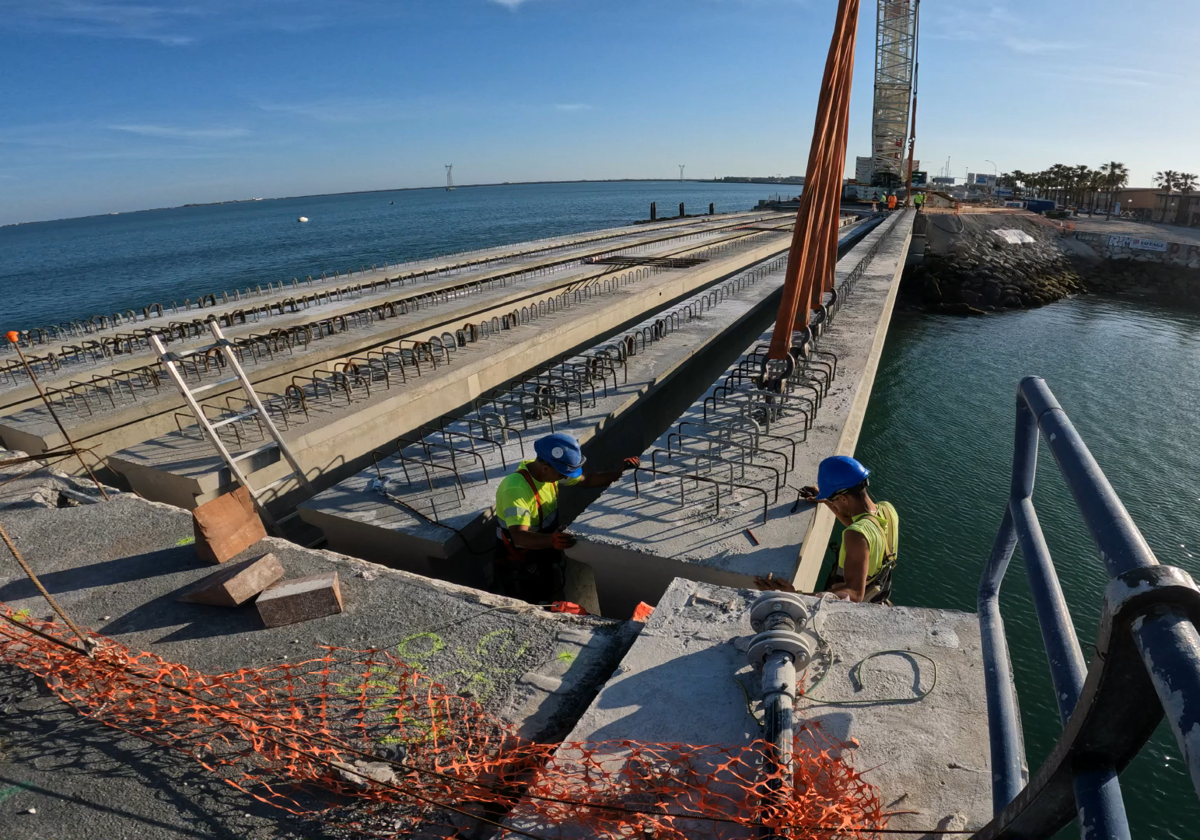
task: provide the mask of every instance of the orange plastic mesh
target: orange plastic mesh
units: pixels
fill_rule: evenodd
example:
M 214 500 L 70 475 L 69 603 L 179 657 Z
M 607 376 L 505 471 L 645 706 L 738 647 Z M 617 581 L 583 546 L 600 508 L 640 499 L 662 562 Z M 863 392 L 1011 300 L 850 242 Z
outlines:
M 785 780 L 763 772 L 763 742 L 742 746 L 703 746 L 622 741 L 546 744 L 525 741 L 473 701 L 451 693 L 385 651 L 328 650 L 313 660 L 211 676 L 101 637 L 92 659 L 67 648 L 75 637 L 59 624 L 21 617 L 21 623 L 44 636 L 0 620 L 0 661 L 38 676 L 65 703 L 98 722 L 187 755 L 223 781 L 268 804 L 369 837 L 454 838 L 473 834 L 482 826 L 504 824 L 500 837 L 645 838 L 749 837 L 761 825 L 795 838 L 868 838 L 887 825 L 877 791 L 849 764 L 847 747 L 808 725 L 797 736 L 793 776 L 782 795 L 769 792 Z

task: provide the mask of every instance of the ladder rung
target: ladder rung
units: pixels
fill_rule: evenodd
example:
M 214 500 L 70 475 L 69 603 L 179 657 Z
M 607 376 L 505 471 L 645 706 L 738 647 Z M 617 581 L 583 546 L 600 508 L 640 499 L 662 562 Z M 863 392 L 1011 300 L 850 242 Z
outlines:
M 297 474 L 293 472 L 286 475 L 259 488 L 256 488 L 255 493 L 261 493 L 286 482 L 291 479 L 296 478 Z M 276 520 L 280 522 L 284 520 Z
M 240 381 L 236 375 L 225 379 L 219 380 L 215 382 L 203 385 L 189 391 L 189 393 L 195 395 L 221 386 Z
M 176 361 L 196 355 L 201 354 L 220 347 L 220 344 L 212 344 L 190 350 L 178 352 L 170 352 L 166 354 L 166 358 L 171 361 Z
M 257 409 L 250 410 L 216 422 L 210 423 L 211 428 L 216 429 L 255 415 L 258 413 Z
M 276 442 L 272 441 L 261 446 L 243 453 L 233 455 L 231 460 L 236 461 L 242 460 L 269 450 L 278 446 Z

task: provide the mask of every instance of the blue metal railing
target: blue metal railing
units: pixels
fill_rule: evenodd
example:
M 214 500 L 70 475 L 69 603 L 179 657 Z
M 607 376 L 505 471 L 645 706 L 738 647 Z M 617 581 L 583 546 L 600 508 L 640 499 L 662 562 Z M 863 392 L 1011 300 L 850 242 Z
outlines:
M 1200 791 L 1200 639 L 1195 622 L 1200 616 L 1200 591 L 1185 571 L 1159 563 L 1044 380 L 1028 376 L 1019 385 L 1012 483 L 1008 504 L 980 585 L 978 599 L 984 659 L 991 746 L 994 819 L 971 840 L 1047 838 L 1077 817 L 1081 836 L 1090 840 L 1122 840 L 1131 836 L 1117 775 L 1145 744 L 1166 712 L 1199 795 Z M 1094 657 L 1087 666 L 1031 499 L 1036 471 L 1039 430 L 1051 451 L 1096 545 L 1109 578 Z M 1017 544 L 1025 561 L 1063 726 L 1063 733 L 1048 757 L 1026 782 L 1022 764 L 1021 730 L 1010 660 L 998 601 L 1001 582 Z

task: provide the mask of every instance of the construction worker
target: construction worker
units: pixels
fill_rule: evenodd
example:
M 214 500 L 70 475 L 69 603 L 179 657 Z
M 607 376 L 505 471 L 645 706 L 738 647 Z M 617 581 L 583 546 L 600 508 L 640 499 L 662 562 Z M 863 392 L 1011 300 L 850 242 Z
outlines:
M 874 502 L 868 491 L 868 477 L 871 472 L 855 459 L 847 456 L 833 456 L 823 460 L 818 467 L 817 487 L 805 487 L 800 490 L 801 497 L 826 505 L 845 527 L 836 564 L 830 575 L 825 588 L 839 597 L 856 602 L 889 603 L 892 587 L 892 574 L 897 561 L 899 523 L 897 510 L 889 501 Z
M 887 207 L 889 211 L 896 209 L 897 203 L 897 196 L 893 193 L 889 193 L 887 197 Z
M 584 474 L 582 468 L 585 460 L 577 441 L 568 434 L 554 433 L 534 442 L 536 459 L 522 462 L 515 471 L 502 480 L 496 490 L 497 542 L 496 557 L 496 586 L 505 594 L 534 603 L 547 603 L 561 598 L 565 577 L 565 565 L 561 551 L 575 544 L 575 539 L 559 530 L 558 499 L 559 485 L 598 488 L 606 487 L 618 480 L 624 471 L 639 466 L 639 458 L 625 458 L 620 470 Z
M 925 202 L 925 197 L 924 193 L 918 192 L 914 194 L 913 203 L 918 213 L 919 213 L 923 210 L 923 206 Z
M 872 213 L 878 212 L 878 204 L 880 200 L 879 192 L 875 192 L 871 200 L 871 209 Z

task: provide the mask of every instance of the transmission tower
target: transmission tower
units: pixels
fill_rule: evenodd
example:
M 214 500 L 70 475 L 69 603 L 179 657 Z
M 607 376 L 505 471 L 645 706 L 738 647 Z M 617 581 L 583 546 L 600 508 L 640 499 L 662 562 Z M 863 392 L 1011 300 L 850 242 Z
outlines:
M 680 179 L 679 177 L 680 182 L 684 182 L 684 173 L 685 165 L 679 165 L 680 175 Z
M 446 190 L 451 191 L 455 189 L 452 173 L 453 163 L 445 166 L 446 172 Z
M 910 110 L 910 101 L 912 93 L 916 31 L 916 11 L 919 0 L 878 0 L 877 18 L 876 61 L 872 137 L 873 184 L 892 188 L 903 180 L 903 162 Z

